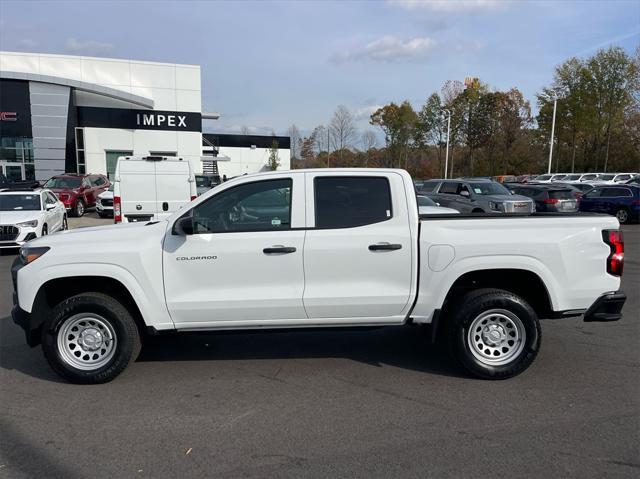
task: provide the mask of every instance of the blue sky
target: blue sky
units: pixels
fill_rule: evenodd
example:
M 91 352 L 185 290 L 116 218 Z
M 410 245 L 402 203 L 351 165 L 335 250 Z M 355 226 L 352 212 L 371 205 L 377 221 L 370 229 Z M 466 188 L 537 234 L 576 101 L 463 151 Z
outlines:
M 215 130 L 237 131 L 243 125 L 258 133 L 283 132 L 294 122 L 304 132 L 327 122 L 335 108 L 342 103 L 356 114 L 359 128 L 366 129 L 368 114 L 380 104 L 407 99 L 418 107 L 430 93 L 440 89 L 445 80 L 476 76 L 495 89 L 507 89 L 516 85 L 533 104 L 536 92 L 551 81 L 554 67 L 571 56 L 585 56 L 613 43 L 632 53 L 640 41 L 640 2 L 636 0 L 608 1 L 505 1 L 494 0 L 424 1 L 412 0 L 368 1 L 211 2 L 129 1 L 78 2 L 1 0 L 0 5 L 0 50 L 87 55 L 194 64 L 202 66 L 203 111 L 217 111 L 223 115 Z

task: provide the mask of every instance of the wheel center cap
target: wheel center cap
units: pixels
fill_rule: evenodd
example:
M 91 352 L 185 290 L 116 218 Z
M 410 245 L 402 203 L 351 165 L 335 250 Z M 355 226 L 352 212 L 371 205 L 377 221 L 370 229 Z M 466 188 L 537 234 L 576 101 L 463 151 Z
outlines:
M 483 338 L 485 342 L 492 345 L 496 345 L 502 342 L 505 336 L 503 328 L 497 325 L 491 325 L 486 327 L 483 333 Z
M 95 351 L 101 347 L 103 342 L 103 338 L 102 333 L 98 330 L 94 328 L 86 328 L 80 335 L 79 341 L 82 348 L 85 350 Z

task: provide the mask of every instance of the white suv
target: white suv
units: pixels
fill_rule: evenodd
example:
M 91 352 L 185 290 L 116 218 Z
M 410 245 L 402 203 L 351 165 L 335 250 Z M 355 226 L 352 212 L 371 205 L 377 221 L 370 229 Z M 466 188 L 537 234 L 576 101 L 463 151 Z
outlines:
M 29 240 L 61 230 L 67 230 L 67 217 L 64 205 L 49 189 L 18 190 L 5 189 L 0 191 L 0 248 L 13 248 L 21 246 Z

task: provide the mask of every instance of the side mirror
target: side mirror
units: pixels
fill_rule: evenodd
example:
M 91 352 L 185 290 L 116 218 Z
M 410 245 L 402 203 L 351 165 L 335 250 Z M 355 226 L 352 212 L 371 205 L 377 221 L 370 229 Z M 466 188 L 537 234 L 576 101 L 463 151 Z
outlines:
M 177 235 L 183 236 L 194 235 L 194 227 L 193 218 L 189 216 L 186 216 L 179 219 L 175 222 L 172 230 L 172 234 Z
M 53 210 L 56 206 L 56 204 L 46 204 L 45 207 L 47 211 L 49 211 Z
M 469 191 L 465 190 L 462 190 L 460 193 L 460 195 L 466 198 L 469 198 L 470 196 L 470 195 Z

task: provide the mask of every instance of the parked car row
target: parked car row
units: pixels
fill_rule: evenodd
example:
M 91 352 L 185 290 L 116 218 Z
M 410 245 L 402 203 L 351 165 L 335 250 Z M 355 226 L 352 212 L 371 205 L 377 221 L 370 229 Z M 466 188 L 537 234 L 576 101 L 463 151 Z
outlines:
M 585 182 L 597 184 L 618 184 L 625 183 L 634 179 L 640 177 L 640 173 L 558 173 L 554 174 L 546 174 L 528 177 L 524 182 L 531 183 L 552 183 L 556 182 L 573 183 L 583 183 Z

